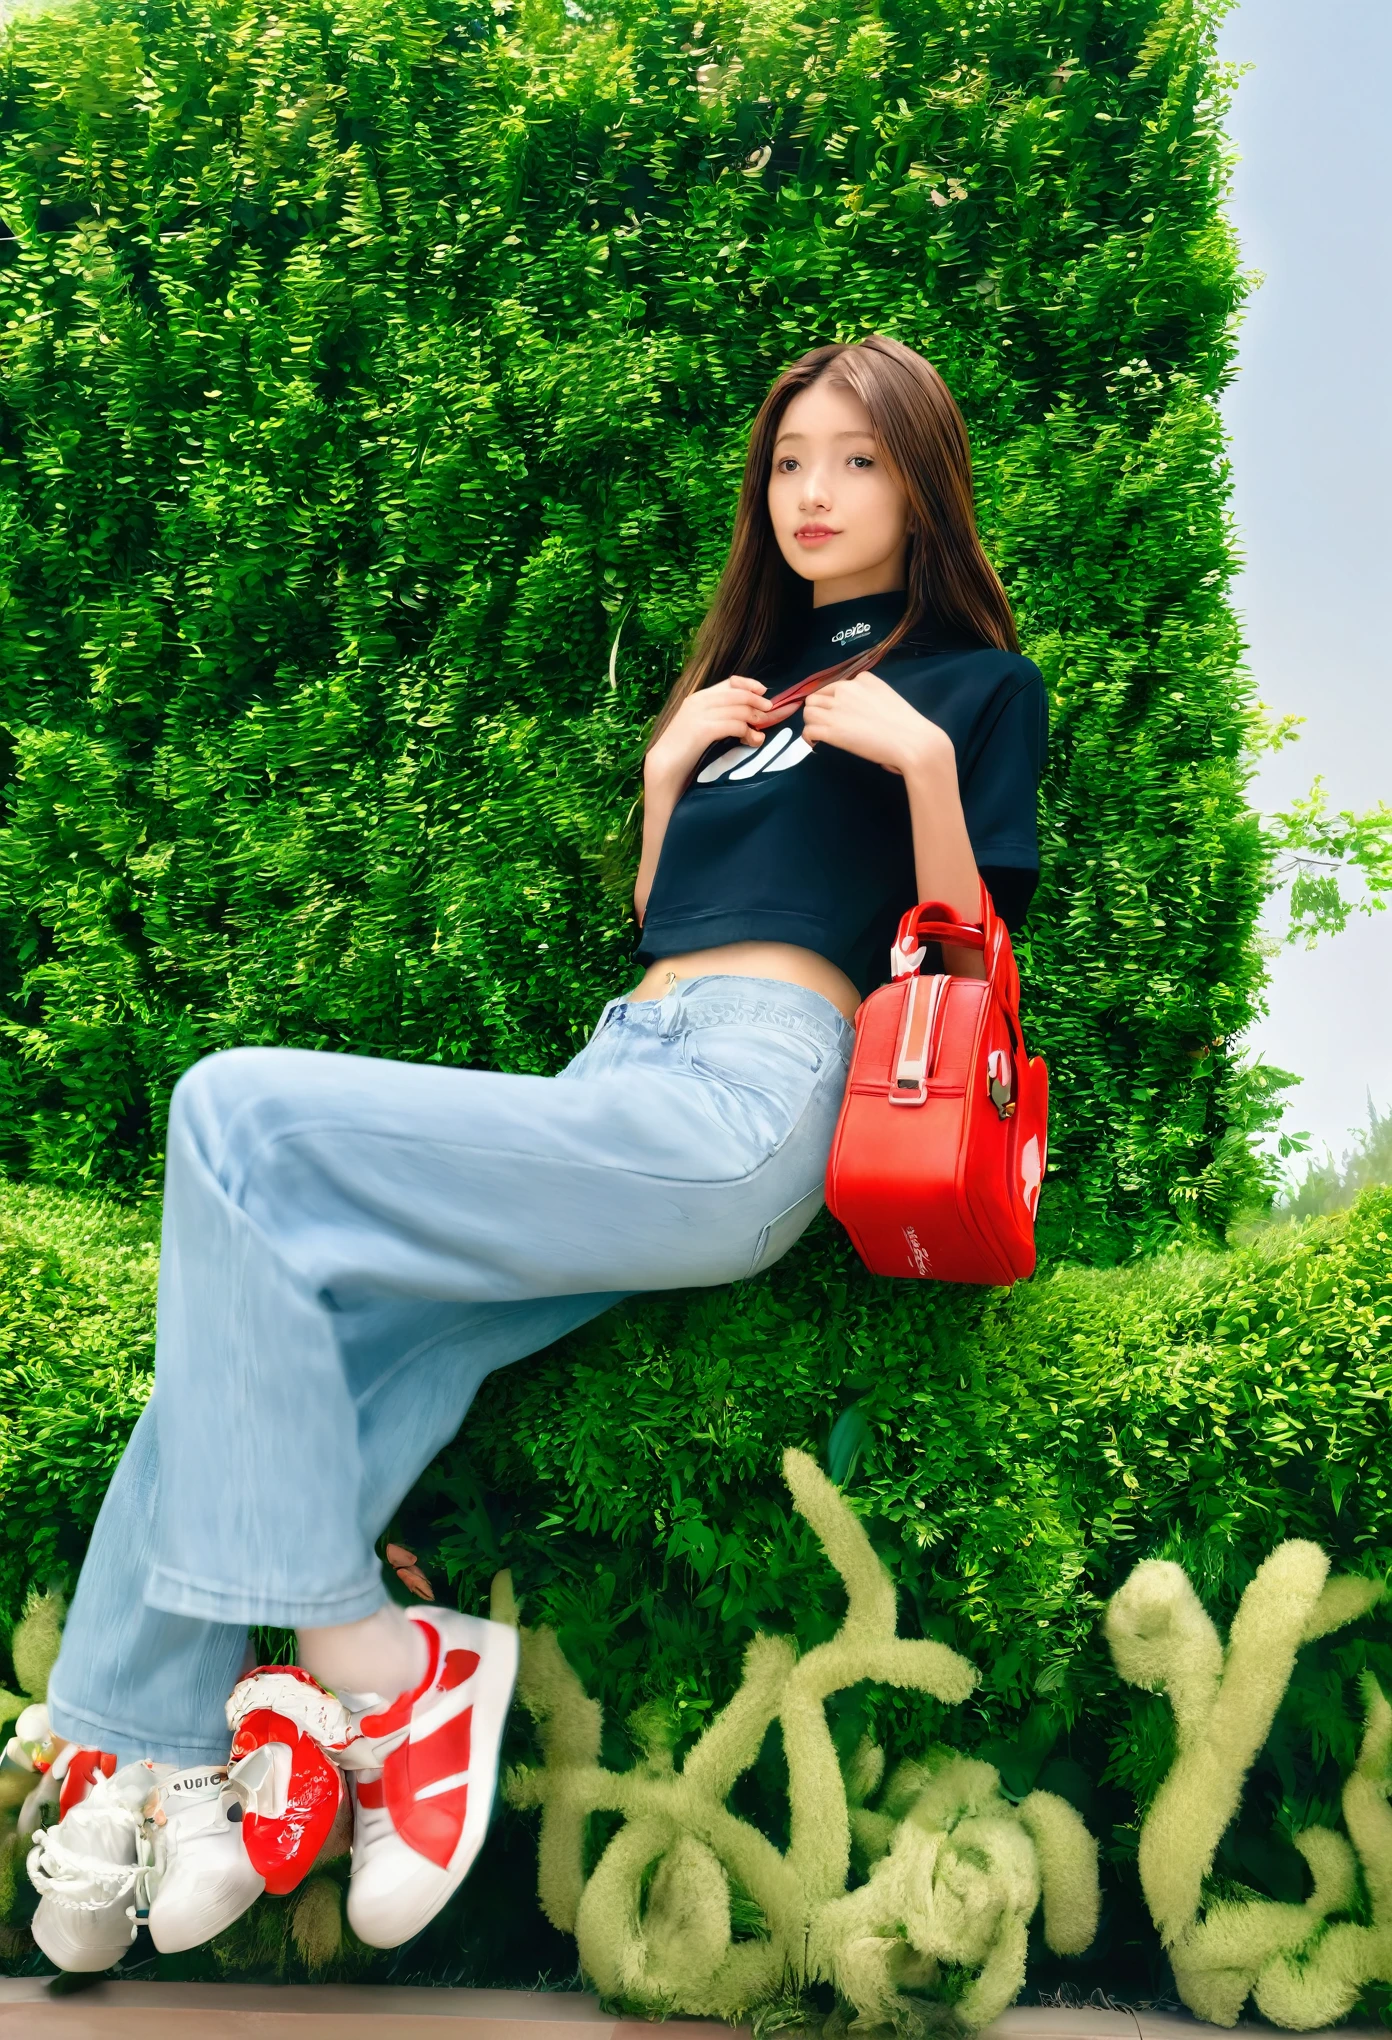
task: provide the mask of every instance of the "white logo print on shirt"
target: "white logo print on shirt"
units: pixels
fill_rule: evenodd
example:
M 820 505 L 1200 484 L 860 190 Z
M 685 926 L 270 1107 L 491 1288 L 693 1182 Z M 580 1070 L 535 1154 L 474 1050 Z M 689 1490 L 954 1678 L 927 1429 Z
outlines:
M 728 775 L 731 782 L 749 779 L 765 772 L 779 772 L 790 769 L 812 754 L 812 748 L 800 736 L 794 739 L 791 731 L 786 728 L 762 747 L 736 745 L 718 755 L 697 776 L 697 784 L 710 784 Z M 873 635 L 870 622 L 858 621 L 833 634 L 831 643 L 839 645 Z
M 812 749 L 801 736 L 794 737 L 790 729 L 784 728 L 760 747 L 736 745 L 717 755 L 697 776 L 697 784 L 710 784 L 728 775 L 731 782 L 750 779 L 763 772 L 780 772 L 790 769 L 812 755 Z

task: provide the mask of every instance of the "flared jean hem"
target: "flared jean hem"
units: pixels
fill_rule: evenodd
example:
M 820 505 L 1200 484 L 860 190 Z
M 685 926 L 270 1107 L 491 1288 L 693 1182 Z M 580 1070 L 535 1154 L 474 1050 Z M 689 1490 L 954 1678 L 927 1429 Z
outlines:
M 373 1615 L 388 1600 L 379 1565 L 368 1577 L 353 1586 L 328 1595 L 286 1595 L 248 1589 L 231 1589 L 187 1578 L 162 1565 L 156 1565 L 143 1595 L 147 1606 L 173 1614 L 221 1624 L 247 1626 L 255 1624 L 283 1627 L 323 1627 L 354 1622 Z

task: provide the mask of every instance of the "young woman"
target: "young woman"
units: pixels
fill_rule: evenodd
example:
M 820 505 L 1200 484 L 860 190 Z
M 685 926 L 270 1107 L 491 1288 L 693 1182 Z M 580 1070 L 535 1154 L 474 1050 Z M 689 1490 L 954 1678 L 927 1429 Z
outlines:
M 186 1948 L 227 1926 L 264 1887 L 285 1889 L 323 1836 L 311 1812 L 331 1758 L 348 1776 L 355 1821 L 348 1918 L 365 1942 L 391 1947 L 425 1926 L 466 1875 L 486 1832 L 516 1661 L 514 1630 L 433 1606 L 406 1613 L 387 1600 L 375 1542 L 421 1470 L 458 1430 L 482 1379 L 639 1290 L 730 1282 L 770 1266 L 817 1212 L 860 997 L 884 976 L 898 915 L 918 897 L 976 914 L 981 874 L 1008 924 L 1019 925 L 1037 870 L 1035 799 L 1047 723 L 1040 675 L 1019 655 L 1008 603 L 975 535 L 968 439 L 947 389 L 924 359 L 887 338 L 809 352 L 776 382 L 754 424 L 728 568 L 645 756 L 645 831 L 635 897 L 645 975 L 604 1009 L 589 1043 L 557 1078 L 542 1079 L 277 1049 L 239 1049 L 203 1060 L 178 1083 L 170 1113 L 154 1395 L 119 1466 L 96 1527 L 48 1694 L 55 1734 L 68 1740 L 61 1820 L 35 1843 L 36 1939 L 62 1967 L 100 1970 L 121 1957 L 143 1911 L 159 1948 Z M 239 1681 L 253 1623 L 296 1628 L 300 1670 Z M 779 692 L 817 673 L 826 682 L 798 709 Z

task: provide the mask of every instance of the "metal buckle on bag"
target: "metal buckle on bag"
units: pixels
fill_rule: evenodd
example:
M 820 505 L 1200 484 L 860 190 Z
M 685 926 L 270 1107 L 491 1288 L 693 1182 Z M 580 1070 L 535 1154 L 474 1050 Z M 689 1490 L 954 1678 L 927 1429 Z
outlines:
M 1000 1118 L 1004 1120 L 1014 1115 L 1016 1108 L 1014 1096 L 1014 1075 L 1013 1068 L 1005 1052 L 998 1049 L 989 1051 L 987 1061 L 988 1095 Z
M 936 975 L 926 979 L 917 974 L 909 981 L 898 1052 L 888 1102 L 897 1105 L 922 1105 L 926 1099 L 926 1080 L 930 1072 L 933 1043 L 933 1029 L 942 993 L 943 977 Z

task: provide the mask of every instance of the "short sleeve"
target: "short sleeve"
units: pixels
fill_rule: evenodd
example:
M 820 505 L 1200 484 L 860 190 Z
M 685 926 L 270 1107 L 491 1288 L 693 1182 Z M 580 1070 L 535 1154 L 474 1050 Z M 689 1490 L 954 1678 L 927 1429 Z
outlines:
M 1047 697 L 1041 675 L 1029 661 L 1019 661 L 1017 684 L 1003 684 L 979 731 L 973 733 L 972 755 L 959 790 L 972 851 L 979 866 L 1039 869 L 1037 815 L 1038 790 L 1047 755 L 1048 727 Z
M 1038 872 L 1032 868 L 985 865 L 979 867 L 979 873 L 990 895 L 996 912 L 1012 936 L 1022 929 L 1038 883 Z

